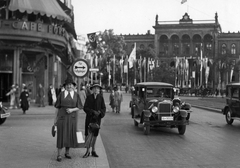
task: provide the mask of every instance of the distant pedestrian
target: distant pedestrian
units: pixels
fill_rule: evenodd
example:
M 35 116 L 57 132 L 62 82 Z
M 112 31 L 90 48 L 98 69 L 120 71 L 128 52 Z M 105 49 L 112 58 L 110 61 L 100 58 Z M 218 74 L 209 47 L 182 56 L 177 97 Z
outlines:
M 114 98 L 116 106 L 116 113 L 120 113 L 121 107 L 121 103 L 123 100 L 123 96 L 119 86 L 116 86 L 114 89 Z
M 44 102 L 45 95 L 44 90 L 44 89 L 41 83 L 39 83 L 39 86 L 37 91 L 37 95 L 39 99 L 39 107 L 45 107 Z
M 20 94 L 20 89 L 18 84 L 16 84 L 15 87 L 15 105 L 19 110 L 20 106 L 19 100 Z
M 110 89 L 109 102 L 110 102 L 109 105 L 111 106 L 112 110 L 112 112 L 115 112 L 115 107 L 116 107 L 114 94 L 114 90 L 112 89 Z
M 15 94 L 16 88 L 15 90 L 15 85 L 13 85 L 12 84 L 11 89 L 6 95 L 6 96 L 10 96 L 10 105 L 9 109 L 11 109 L 16 108 L 15 103 Z
M 22 89 L 24 90 L 21 92 L 20 98 L 20 102 L 23 113 L 24 114 L 26 114 L 26 112 L 29 108 L 29 93 L 26 86 Z
M 84 89 L 86 89 L 84 85 L 82 86 L 81 87 L 79 93 L 80 98 L 82 105 L 84 105 L 86 100 L 87 95 L 86 94 L 86 90 Z
M 56 100 L 56 93 L 55 89 L 52 84 L 49 85 L 48 94 L 48 102 L 50 106 L 55 104 Z

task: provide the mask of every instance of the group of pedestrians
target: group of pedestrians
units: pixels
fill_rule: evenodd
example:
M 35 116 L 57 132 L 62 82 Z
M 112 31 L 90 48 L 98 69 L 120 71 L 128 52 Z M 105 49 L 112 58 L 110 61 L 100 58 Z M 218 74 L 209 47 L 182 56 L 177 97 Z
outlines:
M 12 85 L 10 91 L 5 95 L 10 96 L 10 105 L 9 109 L 18 109 L 22 108 L 23 114 L 26 114 L 26 112 L 29 108 L 30 99 L 29 97 L 29 93 L 27 88 L 24 83 L 22 86 L 22 90 L 20 93 L 20 89 L 18 84 Z
M 113 90 L 110 91 L 109 101 L 110 101 L 109 105 L 111 106 L 112 110 L 112 112 L 120 113 L 121 107 L 121 103 L 123 100 L 123 96 L 119 86 L 115 86 L 113 89 Z
M 106 110 L 104 99 L 100 91 L 102 88 L 99 84 L 95 83 L 90 87 L 91 93 L 89 91 L 85 86 L 82 86 L 78 94 L 76 88 L 76 83 L 71 79 L 73 78 L 69 77 L 65 80 L 64 86 L 65 90 L 59 93 L 56 100 L 55 107 L 56 108 L 54 124 L 57 128 L 57 142 L 56 146 L 58 151 L 56 160 L 61 163 L 62 159 L 62 149 L 65 148 L 65 153 L 64 155 L 67 160 L 72 158 L 70 154 L 70 148 L 77 148 L 78 146 L 77 137 L 77 133 L 78 111 L 83 109 L 86 114 L 85 123 L 85 146 L 87 150 L 83 157 L 86 158 L 90 156 L 90 154 L 94 157 L 99 157 L 95 149 L 95 146 L 101 123 L 101 119 L 105 116 Z M 91 148 L 91 153 L 89 152 Z

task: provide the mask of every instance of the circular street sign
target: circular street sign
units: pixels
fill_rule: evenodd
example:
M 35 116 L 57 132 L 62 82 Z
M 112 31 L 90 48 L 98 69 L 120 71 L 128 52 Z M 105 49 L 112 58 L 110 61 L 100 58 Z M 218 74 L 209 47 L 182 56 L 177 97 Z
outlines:
M 72 66 L 72 70 L 75 76 L 78 77 L 84 77 L 88 74 L 89 70 L 88 62 L 86 60 L 82 59 L 79 59 L 75 61 L 74 62 Z

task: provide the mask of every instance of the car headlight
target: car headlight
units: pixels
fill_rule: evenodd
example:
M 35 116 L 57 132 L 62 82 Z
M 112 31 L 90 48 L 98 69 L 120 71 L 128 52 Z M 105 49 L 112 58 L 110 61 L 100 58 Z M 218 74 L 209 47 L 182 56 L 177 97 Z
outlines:
M 151 110 L 154 114 L 155 113 L 158 111 L 158 107 L 154 106 L 151 108 Z
M 174 106 L 173 109 L 174 114 L 175 113 L 179 112 L 179 110 L 180 110 L 178 106 Z

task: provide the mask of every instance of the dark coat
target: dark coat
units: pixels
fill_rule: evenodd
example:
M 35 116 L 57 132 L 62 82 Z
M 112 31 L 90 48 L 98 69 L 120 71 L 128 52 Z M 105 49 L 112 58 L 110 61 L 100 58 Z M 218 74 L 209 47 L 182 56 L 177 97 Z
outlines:
M 103 96 L 100 94 L 97 95 L 96 99 L 94 98 L 94 94 L 90 94 L 92 95 L 87 96 L 84 106 L 84 108 L 83 108 L 86 114 L 85 125 L 85 136 L 89 135 L 88 134 L 88 129 L 89 123 L 95 122 L 99 124 L 100 127 L 101 122 L 101 118 L 103 118 L 105 116 L 106 110 L 105 102 Z M 94 115 L 94 110 L 96 111 L 100 111 L 100 114 L 97 116 Z
M 20 96 L 21 103 L 21 107 L 23 111 L 25 111 L 29 109 L 29 95 L 28 91 L 23 91 Z

